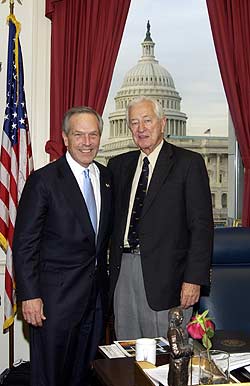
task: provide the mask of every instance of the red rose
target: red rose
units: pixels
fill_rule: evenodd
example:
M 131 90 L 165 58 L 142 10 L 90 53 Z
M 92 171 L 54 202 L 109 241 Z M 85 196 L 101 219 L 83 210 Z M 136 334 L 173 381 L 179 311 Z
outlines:
M 190 335 L 193 339 L 202 339 L 203 336 L 206 332 L 202 327 L 200 323 L 197 320 L 196 316 L 192 317 L 191 321 L 187 326 L 187 330 Z M 214 325 L 212 321 L 210 320 L 206 320 L 204 321 L 206 330 L 210 327 L 213 331 L 214 329 Z
M 210 328 L 214 331 L 215 330 L 215 326 L 213 322 L 210 320 L 206 320 L 205 324 L 206 328 L 206 329 Z
M 189 334 L 193 339 L 202 339 L 202 344 L 208 351 L 212 346 L 211 338 L 214 336 L 215 325 L 214 324 L 209 317 L 207 317 L 208 313 L 208 310 L 206 310 L 201 314 L 196 313 L 196 314 L 187 325 L 187 331 Z
M 187 326 L 187 330 L 190 335 L 193 339 L 201 339 L 205 332 L 202 328 L 201 325 L 197 323 L 192 323 L 194 324 L 188 324 Z M 193 321 L 195 319 L 194 317 L 190 320 Z

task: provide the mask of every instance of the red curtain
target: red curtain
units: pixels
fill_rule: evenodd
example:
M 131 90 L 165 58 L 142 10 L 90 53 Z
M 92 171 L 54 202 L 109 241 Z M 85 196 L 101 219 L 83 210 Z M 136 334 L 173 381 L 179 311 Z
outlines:
M 236 135 L 239 145 L 245 171 L 244 178 L 244 190 L 243 203 L 242 226 L 250 226 L 250 0 L 207 0 L 207 5 L 214 42 L 221 74 L 228 103 L 235 129 Z
M 86 105 L 96 109 L 101 115 L 105 105 L 120 44 L 131 0 L 46 0 L 46 16 L 51 19 L 52 24 L 51 59 L 51 89 L 50 112 L 50 139 L 47 143 L 45 148 L 52 161 L 62 155 L 64 151 L 63 143 L 61 137 L 61 125 L 64 112 L 73 106 Z

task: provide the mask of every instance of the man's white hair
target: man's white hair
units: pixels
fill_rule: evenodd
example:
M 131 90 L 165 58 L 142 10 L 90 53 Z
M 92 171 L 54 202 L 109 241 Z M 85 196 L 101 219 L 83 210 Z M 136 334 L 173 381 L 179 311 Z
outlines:
M 144 96 L 139 96 L 130 101 L 127 107 L 126 114 L 126 118 L 128 126 L 129 126 L 129 112 L 130 108 L 139 103 L 144 102 L 151 102 L 153 105 L 153 109 L 158 119 L 164 118 L 165 114 L 161 105 L 158 101 L 153 98 Z

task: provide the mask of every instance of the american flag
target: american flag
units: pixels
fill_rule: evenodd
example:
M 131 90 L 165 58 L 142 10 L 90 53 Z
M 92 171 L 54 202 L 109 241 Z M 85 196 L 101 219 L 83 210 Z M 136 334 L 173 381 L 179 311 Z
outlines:
M 12 248 L 13 237 L 17 206 L 26 180 L 33 169 L 33 161 L 25 100 L 22 55 L 19 39 L 20 24 L 13 15 L 8 16 L 9 30 L 8 55 L 6 98 L 6 105 L 2 137 L 0 164 L 0 244 L 6 253 L 5 282 L 4 311 L 4 322 L 3 329 L 6 329 L 13 323 L 16 310 L 15 283 L 13 271 Z

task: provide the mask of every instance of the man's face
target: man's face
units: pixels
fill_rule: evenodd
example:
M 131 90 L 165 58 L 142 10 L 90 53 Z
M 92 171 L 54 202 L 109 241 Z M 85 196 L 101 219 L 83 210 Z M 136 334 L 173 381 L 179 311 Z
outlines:
M 67 136 L 64 132 L 62 134 L 65 146 L 74 160 L 84 167 L 88 167 L 95 157 L 98 151 L 100 142 L 100 135 L 97 118 L 93 115 L 88 113 L 80 113 L 72 115 L 69 121 L 69 131 Z
M 137 103 L 129 109 L 129 126 L 135 143 L 144 153 L 148 155 L 159 145 L 163 138 L 164 133 L 164 129 L 166 122 L 166 117 L 159 119 L 154 111 L 153 104 L 151 101 L 143 101 Z

